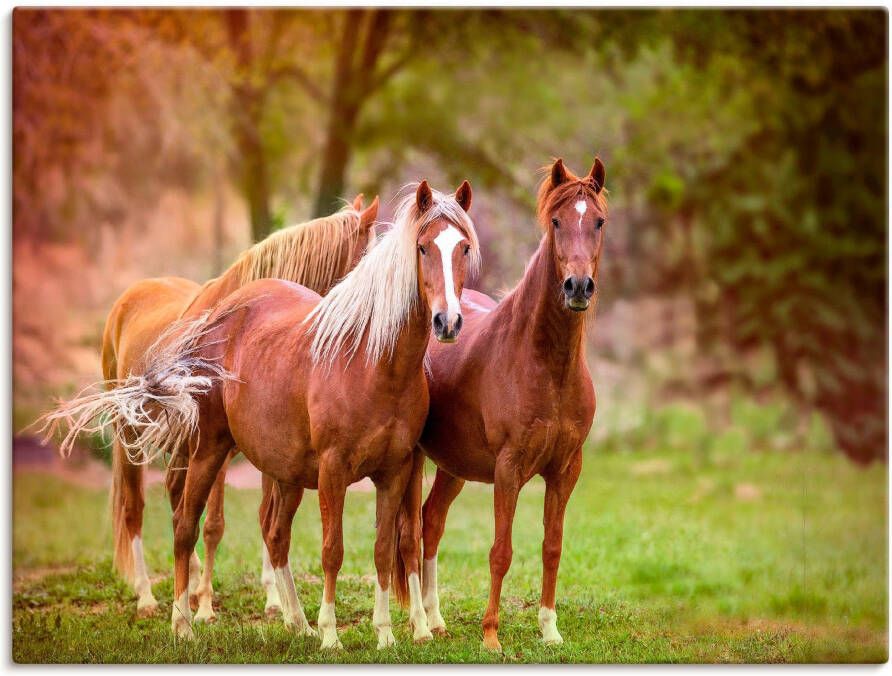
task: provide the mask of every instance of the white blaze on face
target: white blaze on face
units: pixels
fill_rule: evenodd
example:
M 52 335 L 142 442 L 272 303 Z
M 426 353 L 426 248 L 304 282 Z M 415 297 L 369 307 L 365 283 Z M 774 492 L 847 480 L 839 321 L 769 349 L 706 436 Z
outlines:
M 451 327 L 454 320 L 461 312 L 460 304 L 455 292 L 455 287 L 452 263 L 452 257 L 455 247 L 464 237 L 456 227 L 449 226 L 433 240 L 439 250 L 441 255 L 447 305 L 447 323 Z
M 579 199 L 575 204 L 575 209 L 579 214 L 578 227 L 581 233 L 582 230 L 582 220 L 587 210 L 587 202 L 583 199 Z

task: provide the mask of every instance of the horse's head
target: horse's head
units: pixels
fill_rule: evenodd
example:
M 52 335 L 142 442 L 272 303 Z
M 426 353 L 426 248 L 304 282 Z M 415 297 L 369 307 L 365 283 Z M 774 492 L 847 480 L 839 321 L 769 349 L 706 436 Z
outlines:
M 603 190 L 606 172 L 601 160 L 596 158 L 588 175 L 583 178 L 579 178 L 566 169 L 561 159 L 555 161 L 540 188 L 538 203 L 539 220 L 552 244 L 551 249 L 558 278 L 556 282 L 561 288 L 565 306 L 571 310 L 579 312 L 584 311 L 589 307 L 591 297 L 597 293 L 597 276 L 607 216 L 607 205 Z
M 367 250 L 370 244 L 375 240 L 376 234 L 375 222 L 377 218 L 379 205 L 379 199 L 377 194 L 372 202 L 367 208 L 363 209 L 363 192 L 356 196 L 352 203 L 352 209 L 359 214 L 359 220 L 357 226 L 357 238 L 347 270 L 352 270 L 358 263 Z
M 460 219 L 448 208 L 453 199 L 441 197 L 438 203 L 427 181 L 422 181 L 416 191 L 416 205 L 420 216 L 430 216 L 429 224 L 420 230 L 417 242 L 418 278 L 430 309 L 434 336 L 441 342 L 451 343 L 456 340 L 462 325 L 461 307 L 459 302 L 469 265 L 478 256 L 477 241 L 470 221 L 463 212 Z M 466 213 L 471 206 L 472 192 L 469 182 L 464 181 L 455 193 L 454 202 Z

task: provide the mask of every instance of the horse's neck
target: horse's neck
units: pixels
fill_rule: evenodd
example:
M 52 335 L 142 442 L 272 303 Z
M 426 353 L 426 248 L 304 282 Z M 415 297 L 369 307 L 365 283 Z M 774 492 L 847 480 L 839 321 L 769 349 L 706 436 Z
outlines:
M 430 311 L 425 301 L 419 299 L 410 311 L 395 343 L 392 355 L 381 360 L 379 368 L 391 378 L 397 381 L 414 377 L 420 372 L 428 345 L 431 331 L 430 322 Z
M 572 312 L 564 308 L 550 238 L 546 235 L 535 253 L 520 284 L 511 297 L 511 324 L 512 332 L 520 342 L 529 345 L 536 359 L 547 364 L 556 376 L 560 376 L 584 358 L 585 323 L 583 314 Z

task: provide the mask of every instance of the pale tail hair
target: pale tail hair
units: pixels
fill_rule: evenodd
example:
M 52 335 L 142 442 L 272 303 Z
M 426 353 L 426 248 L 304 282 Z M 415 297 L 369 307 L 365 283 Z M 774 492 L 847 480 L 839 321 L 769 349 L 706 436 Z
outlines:
M 129 462 L 138 465 L 147 464 L 162 456 L 169 456 L 195 433 L 200 418 L 196 397 L 205 394 L 220 380 L 234 378 L 217 361 L 198 355 L 199 349 L 213 343 L 201 340 L 217 325 L 217 321 L 207 322 L 211 311 L 206 311 L 197 318 L 175 322 L 163 332 L 146 353 L 144 374 L 95 383 L 35 421 L 42 425 L 38 431 L 46 441 L 64 427 L 67 431 L 58 448 L 63 457 L 69 456 L 80 433 L 99 433 L 110 426 L 116 440 L 125 451 Z
M 323 298 L 303 322 L 310 324 L 314 334 L 311 349 L 312 363 L 330 366 L 337 356 L 344 355 L 348 364 L 359 349 L 365 336 L 366 362 L 372 364 L 392 355 L 395 343 L 402 327 L 417 301 L 418 291 L 416 243 L 427 227 L 443 218 L 460 229 L 470 242 L 470 269 L 475 272 L 480 261 L 479 244 L 472 220 L 452 195 L 433 190 L 433 204 L 423 213 L 419 213 L 415 194 L 419 183 L 404 186 L 392 227 L 382 235 L 354 269 Z

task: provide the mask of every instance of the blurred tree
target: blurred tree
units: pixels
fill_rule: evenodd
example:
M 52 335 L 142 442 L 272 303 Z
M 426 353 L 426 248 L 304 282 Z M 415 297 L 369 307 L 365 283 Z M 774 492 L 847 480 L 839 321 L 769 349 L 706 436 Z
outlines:
M 693 215 L 701 255 L 693 259 L 701 266 L 695 282 L 704 343 L 713 346 L 732 346 L 736 352 L 759 344 L 773 348 L 782 385 L 801 403 L 817 407 L 830 419 L 838 444 L 852 457 L 862 462 L 886 456 L 887 414 L 886 312 L 887 308 L 887 201 L 886 148 L 887 17 L 884 11 L 831 11 L 787 12 L 680 12 L 660 20 L 675 23 L 671 30 L 679 56 L 703 68 L 729 58 L 741 64 L 739 83 L 750 99 L 753 114 L 745 140 L 722 163 L 686 180 L 677 211 Z

